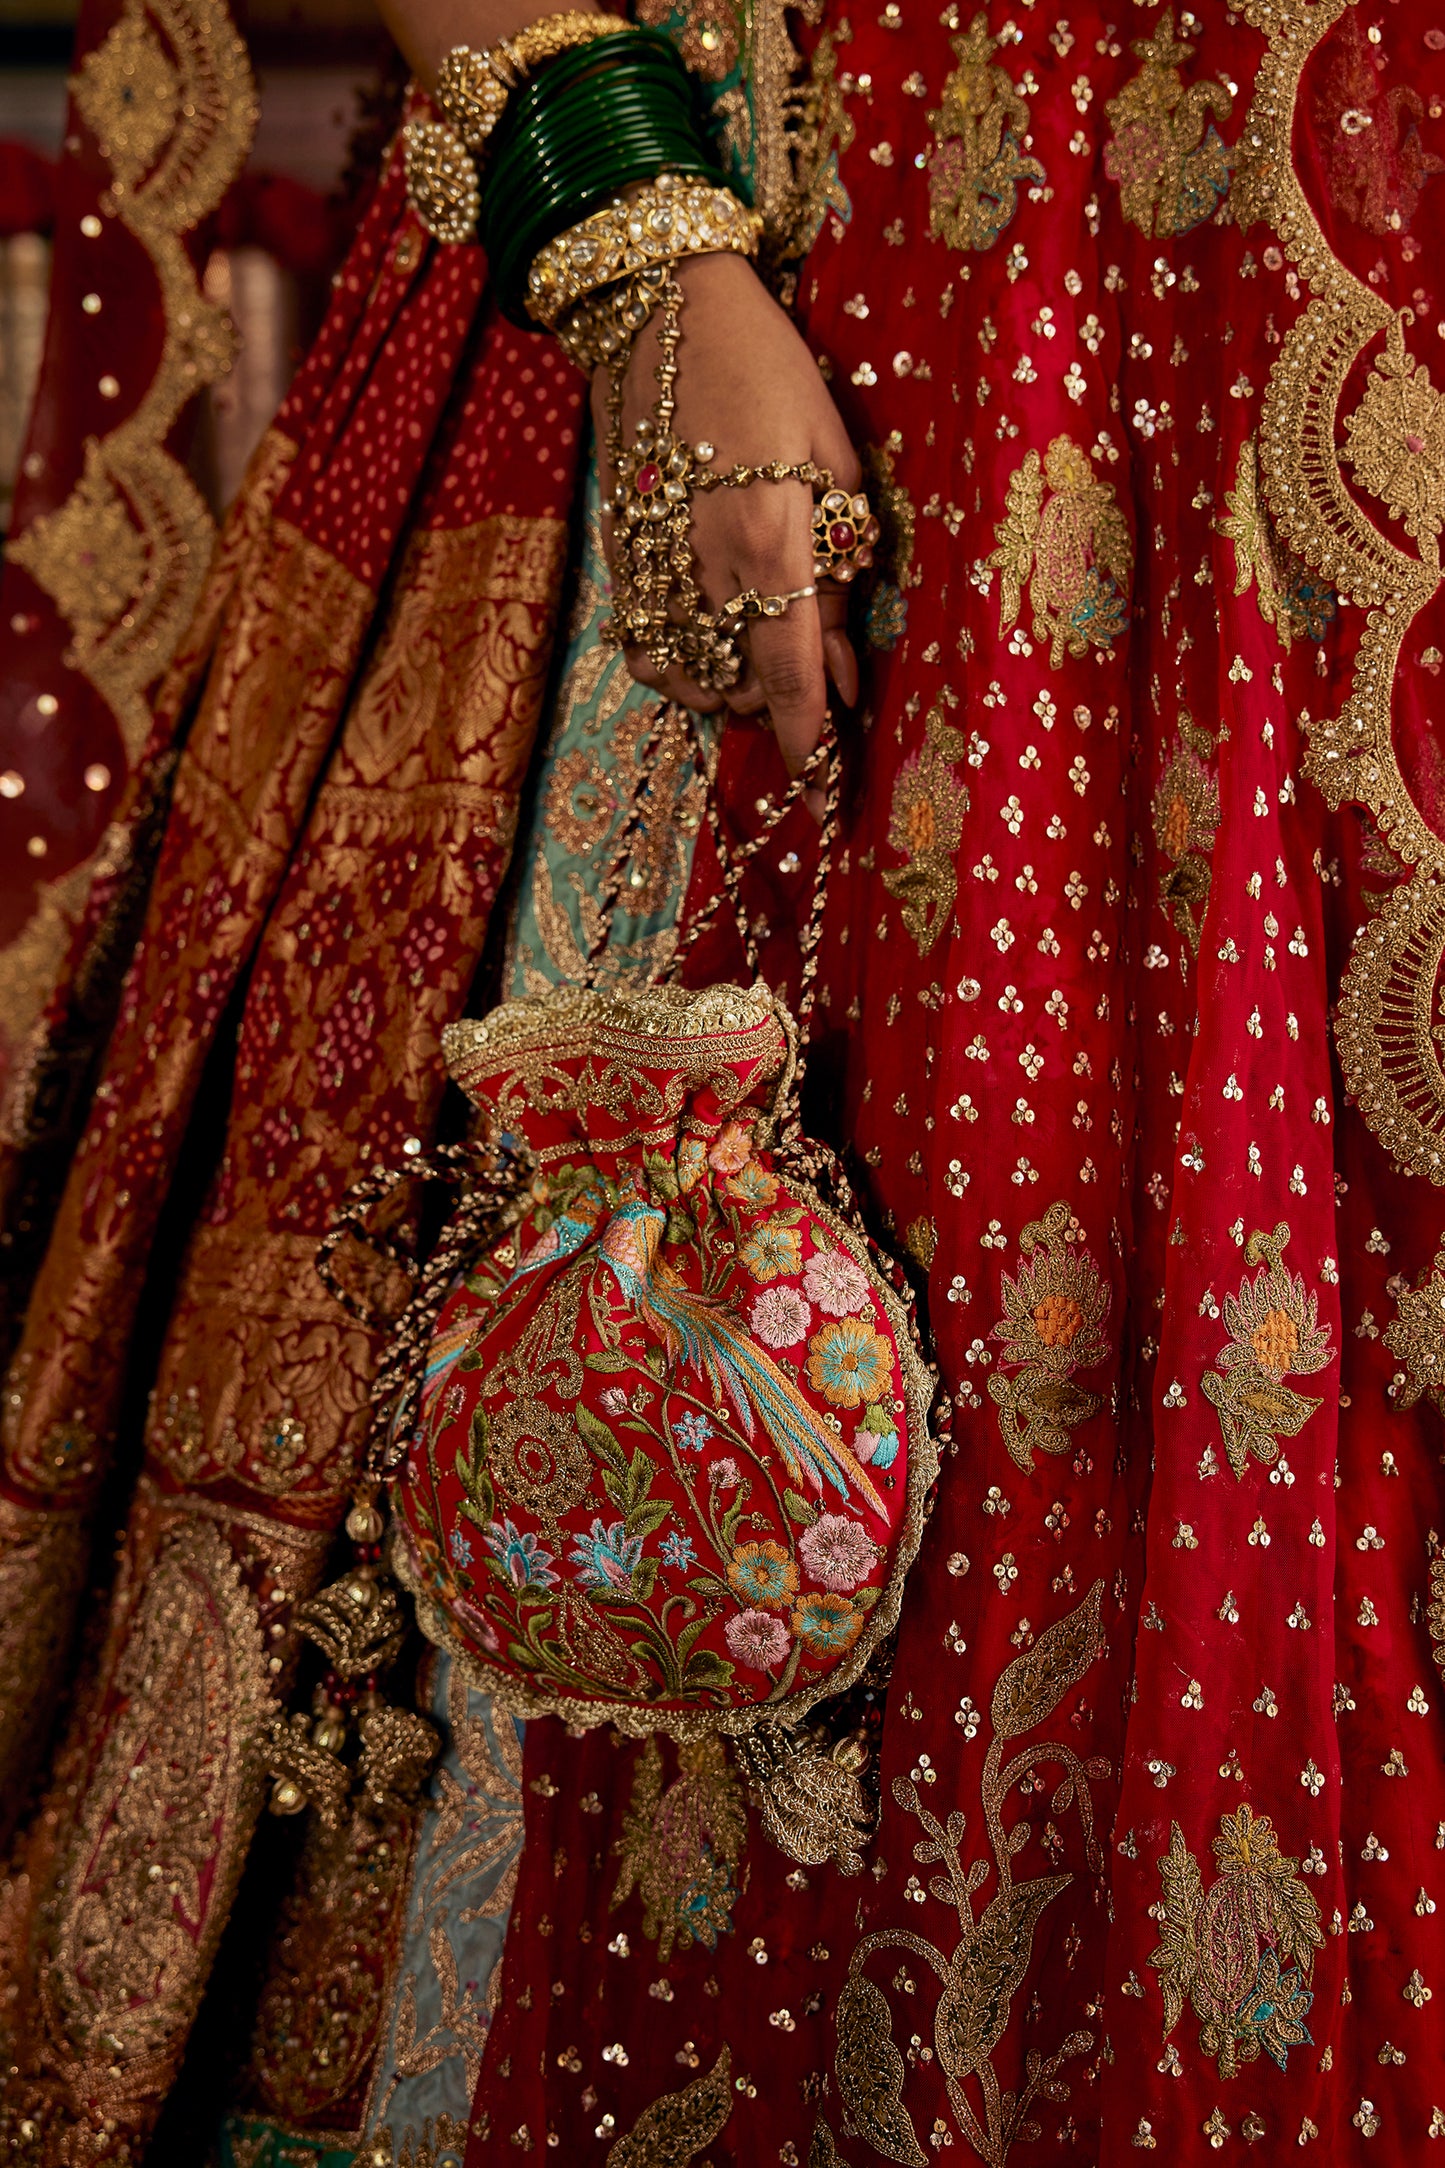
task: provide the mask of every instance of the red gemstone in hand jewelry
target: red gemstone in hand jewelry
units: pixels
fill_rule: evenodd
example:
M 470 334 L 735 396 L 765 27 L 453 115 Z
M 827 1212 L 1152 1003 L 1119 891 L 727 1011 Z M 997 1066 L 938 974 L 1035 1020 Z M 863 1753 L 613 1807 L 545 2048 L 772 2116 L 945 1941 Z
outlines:
M 639 494 L 650 497 L 661 486 L 662 476 L 660 467 L 654 463 L 649 463 L 639 470 L 635 479 L 635 486 Z
M 827 531 L 832 549 L 840 553 L 844 552 L 852 547 L 856 539 L 855 530 L 851 522 L 840 520 L 832 523 Z

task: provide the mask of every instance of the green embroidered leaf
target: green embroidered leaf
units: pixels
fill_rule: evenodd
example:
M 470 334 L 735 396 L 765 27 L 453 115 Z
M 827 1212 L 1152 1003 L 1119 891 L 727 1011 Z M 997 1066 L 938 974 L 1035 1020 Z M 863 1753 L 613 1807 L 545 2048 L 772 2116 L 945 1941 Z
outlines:
M 607 1465 L 625 1476 L 626 1470 L 625 1457 L 610 1428 L 585 1405 L 578 1402 L 575 1408 L 574 1415 L 579 1433 L 590 1449 Z
M 789 1487 L 783 1491 L 783 1502 L 786 1512 L 793 1521 L 803 1526 L 811 1526 L 818 1516 L 816 1508 Z
M 626 1534 L 630 1537 L 646 1537 L 655 1533 L 669 1517 L 672 1511 L 672 1505 L 666 1500 L 648 1500 L 629 1513 L 626 1520 Z
M 676 1638 L 676 1653 L 680 1664 L 685 1665 L 696 1641 L 709 1622 L 705 1614 L 683 1628 Z
M 853 1592 L 852 1601 L 855 1609 L 866 1612 L 874 1608 L 882 1593 L 882 1588 L 876 1585 L 864 1585 Z
M 645 1603 L 651 1599 L 657 1572 L 657 1562 L 654 1557 L 645 1556 L 639 1562 L 632 1575 L 631 1592 L 636 1600 Z
M 682 1672 L 688 1686 L 722 1688 L 728 1684 L 734 1673 L 734 1666 L 711 1651 L 693 1651 Z
M 635 1368 L 632 1358 L 617 1349 L 600 1349 L 589 1352 L 584 1359 L 586 1368 L 596 1371 L 611 1374 L 630 1372 Z

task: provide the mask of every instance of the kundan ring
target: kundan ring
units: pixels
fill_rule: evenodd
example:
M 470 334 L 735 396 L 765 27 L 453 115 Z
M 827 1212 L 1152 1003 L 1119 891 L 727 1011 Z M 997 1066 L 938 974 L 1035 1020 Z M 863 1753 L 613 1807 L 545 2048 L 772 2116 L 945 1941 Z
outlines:
M 871 564 L 881 528 L 864 492 L 849 493 L 837 488 L 826 490 L 815 504 L 812 523 L 815 579 L 830 578 L 846 585 Z

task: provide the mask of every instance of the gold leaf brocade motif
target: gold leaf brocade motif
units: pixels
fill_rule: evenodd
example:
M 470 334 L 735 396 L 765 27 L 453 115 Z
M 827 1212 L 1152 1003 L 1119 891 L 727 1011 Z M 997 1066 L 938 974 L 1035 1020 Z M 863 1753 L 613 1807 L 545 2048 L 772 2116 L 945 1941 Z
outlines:
M 614 1910 L 637 1889 L 644 1907 L 643 1932 L 657 1942 L 659 1962 L 666 1963 L 675 1945 L 684 1951 L 696 1941 L 711 1950 L 720 1933 L 729 1929 L 746 1829 L 746 1813 L 742 1791 L 721 1738 L 707 1735 L 678 1744 L 678 1775 L 664 1789 L 662 1751 L 654 1735 L 638 1748 L 631 1800 L 616 1849 L 621 1865 L 611 1901 Z
M 988 1378 L 988 1390 L 997 1407 L 1000 1432 L 1012 1458 L 1025 1470 L 1032 1468 L 1034 1450 L 1058 1455 L 1070 1450 L 1073 1430 L 1100 1410 L 1101 1396 L 1076 1383 L 1077 1373 L 1102 1361 L 1110 1350 L 1102 1328 L 1109 1309 L 1109 1289 L 1089 1251 L 1078 1248 L 1079 1228 L 1066 1202 L 1052 1204 L 1039 1221 L 1027 1224 L 1020 1235 L 1021 1262 L 1015 1274 L 1000 1277 L 1005 1318 L 993 1328 L 992 1337 L 1003 1342 L 998 1369 Z
M 982 251 L 992 246 L 1016 215 L 1019 189 L 1024 182 L 1044 183 L 1044 166 L 1022 149 L 1029 130 L 1029 108 L 1020 91 L 992 57 L 1005 41 L 1005 35 L 990 36 L 986 14 L 979 12 L 967 31 L 951 41 L 958 64 L 945 84 L 939 109 L 928 116 L 937 141 L 928 158 L 931 233 L 960 252 Z
M 982 1775 L 981 1802 L 992 1857 L 963 1864 L 966 1816 L 956 1809 L 942 1822 L 923 1804 L 913 1780 L 896 1778 L 893 1795 L 925 1832 L 912 1848 L 919 1865 L 942 1865 L 927 1887 L 930 1897 L 956 1913 L 958 1939 L 950 1954 L 919 1934 L 893 1928 L 865 1935 L 855 1948 L 837 2010 L 836 2078 L 844 2107 L 844 2129 L 889 2159 L 920 2168 L 928 2162 L 903 2099 L 905 2065 L 893 2038 L 888 1997 L 864 1968 L 878 1951 L 911 1952 L 939 1987 L 931 2038 L 958 2133 L 989 2168 L 1003 2168 L 1013 2146 L 1041 2134 L 1029 2112 L 1038 2096 L 1051 2097 L 1058 2070 L 1093 2043 L 1088 2031 L 1070 2032 L 1051 2053 L 1029 2052 L 1027 2082 L 1017 2092 L 1004 2090 L 991 2058 L 1009 2023 L 1012 2002 L 1029 1968 L 1038 1919 L 1074 1877 L 1066 1871 L 1015 1881 L 1013 1861 L 1029 1835 L 1024 1822 L 1005 1827 L 1002 1813 L 1007 1800 L 1042 1763 L 1061 1765 L 1060 1793 L 1078 1806 L 1089 1864 L 1101 1862 L 1088 1781 L 1108 1774 L 1107 1762 L 1081 1759 L 1066 1742 L 1042 1741 L 1005 1757 L 1006 1746 L 1044 1723 L 1105 1649 L 1100 1609 L 1104 1583 L 1096 1582 L 1078 1607 L 1050 1627 L 1000 1674 L 991 1703 L 993 1733 Z M 997 1891 L 975 1918 L 973 1899 L 995 1871 Z M 916 2037 L 924 2013 L 910 2002 L 907 2022 Z M 821 2158 L 834 2151 L 828 2132 Z
M 1185 233 L 1208 217 L 1228 190 L 1231 158 L 1210 117 L 1226 119 L 1232 108 L 1232 97 L 1219 84 L 1204 80 L 1185 88 L 1179 68 L 1193 56 L 1194 46 L 1175 40 L 1172 9 L 1161 17 L 1151 37 L 1134 42 L 1130 50 L 1144 63 L 1139 73 L 1106 107 L 1114 133 L 1104 152 L 1104 171 L 1119 184 L 1123 216 L 1145 233 L 1161 237 Z
M 1128 527 L 1110 484 L 1097 480 L 1086 452 L 1065 434 L 1054 438 L 1043 456 L 1031 450 L 1008 484 L 1005 517 L 995 528 L 997 546 L 985 563 L 1001 574 L 1000 634 L 1008 632 L 1018 619 L 1026 586 L 1032 606 L 1034 639 L 1048 645 L 1051 668 L 1060 668 L 1065 653 L 1081 658 L 1092 647 L 1107 651 L 1125 629 L 1134 555 Z
M 1160 875 L 1160 904 L 1197 954 L 1212 884 L 1211 854 L 1220 818 L 1219 780 L 1205 758 L 1214 749 L 1209 735 L 1181 714 L 1180 737 L 1156 785 L 1152 801 L 1153 828 L 1161 853 L 1170 862 Z
M 1216 2061 L 1222 2080 L 1265 2053 L 1284 2071 L 1289 2049 L 1313 2041 L 1305 2023 L 1313 1998 L 1309 1988 L 1316 1952 L 1324 1943 L 1316 1900 L 1299 1873 L 1300 1860 L 1281 1854 L 1271 1820 L 1242 1803 L 1234 1814 L 1222 1814 L 1213 1847 L 1218 1873 L 1208 1889 L 1177 1822 L 1171 1824 L 1170 1852 L 1159 1860 L 1164 1896 L 1158 1911 L 1161 1941 L 1148 1960 L 1159 1972 L 1164 2005 L 1163 2036 L 1169 2038 L 1190 2002 L 1200 2022 L 1200 2048 Z
M 1245 1262 L 1262 1267 L 1252 1279 L 1245 1277 L 1236 1295 L 1224 1298 L 1224 1322 L 1232 1337 L 1217 1358 L 1218 1370 L 1201 1376 L 1201 1389 L 1218 1413 L 1226 1455 L 1235 1476 L 1243 1478 L 1249 1457 L 1268 1467 L 1278 1458 L 1281 1439 L 1295 1437 L 1322 1402 L 1299 1392 L 1285 1382 L 1289 1376 L 1314 1374 L 1335 1360 L 1328 1327 L 1318 1324 L 1318 1299 L 1281 1262 L 1291 1235 L 1287 1224 L 1281 1223 L 1270 1233 L 1254 1231 L 1245 1246 Z
M 963 734 L 947 722 L 943 708 L 935 707 L 926 720 L 923 748 L 900 765 L 894 786 L 888 841 L 891 848 L 903 854 L 908 863 L 881 875 L 886 889 L 901 903 L 904 925 L 924 956 L 947 926 L 957 897 L 956 855 L 970 798 L 958 765 L 966 756 L 967 742 Z

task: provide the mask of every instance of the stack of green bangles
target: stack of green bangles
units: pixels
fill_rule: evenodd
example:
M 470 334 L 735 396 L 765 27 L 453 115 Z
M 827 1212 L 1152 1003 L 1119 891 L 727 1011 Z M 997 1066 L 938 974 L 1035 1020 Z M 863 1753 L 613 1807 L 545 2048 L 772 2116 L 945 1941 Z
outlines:
M 695 84 L 672 43 L 655 32 L 623 28 L 550 62 L 511 100 L 494 139 L 482 210 L 481 233 L 501 309 L 515 323 L 530 324 L 525 302 L 528 269 L 539 251 L 621 188 L 668 172 L 726 185 L 715 158 L 706 146 L 702 109 Z

